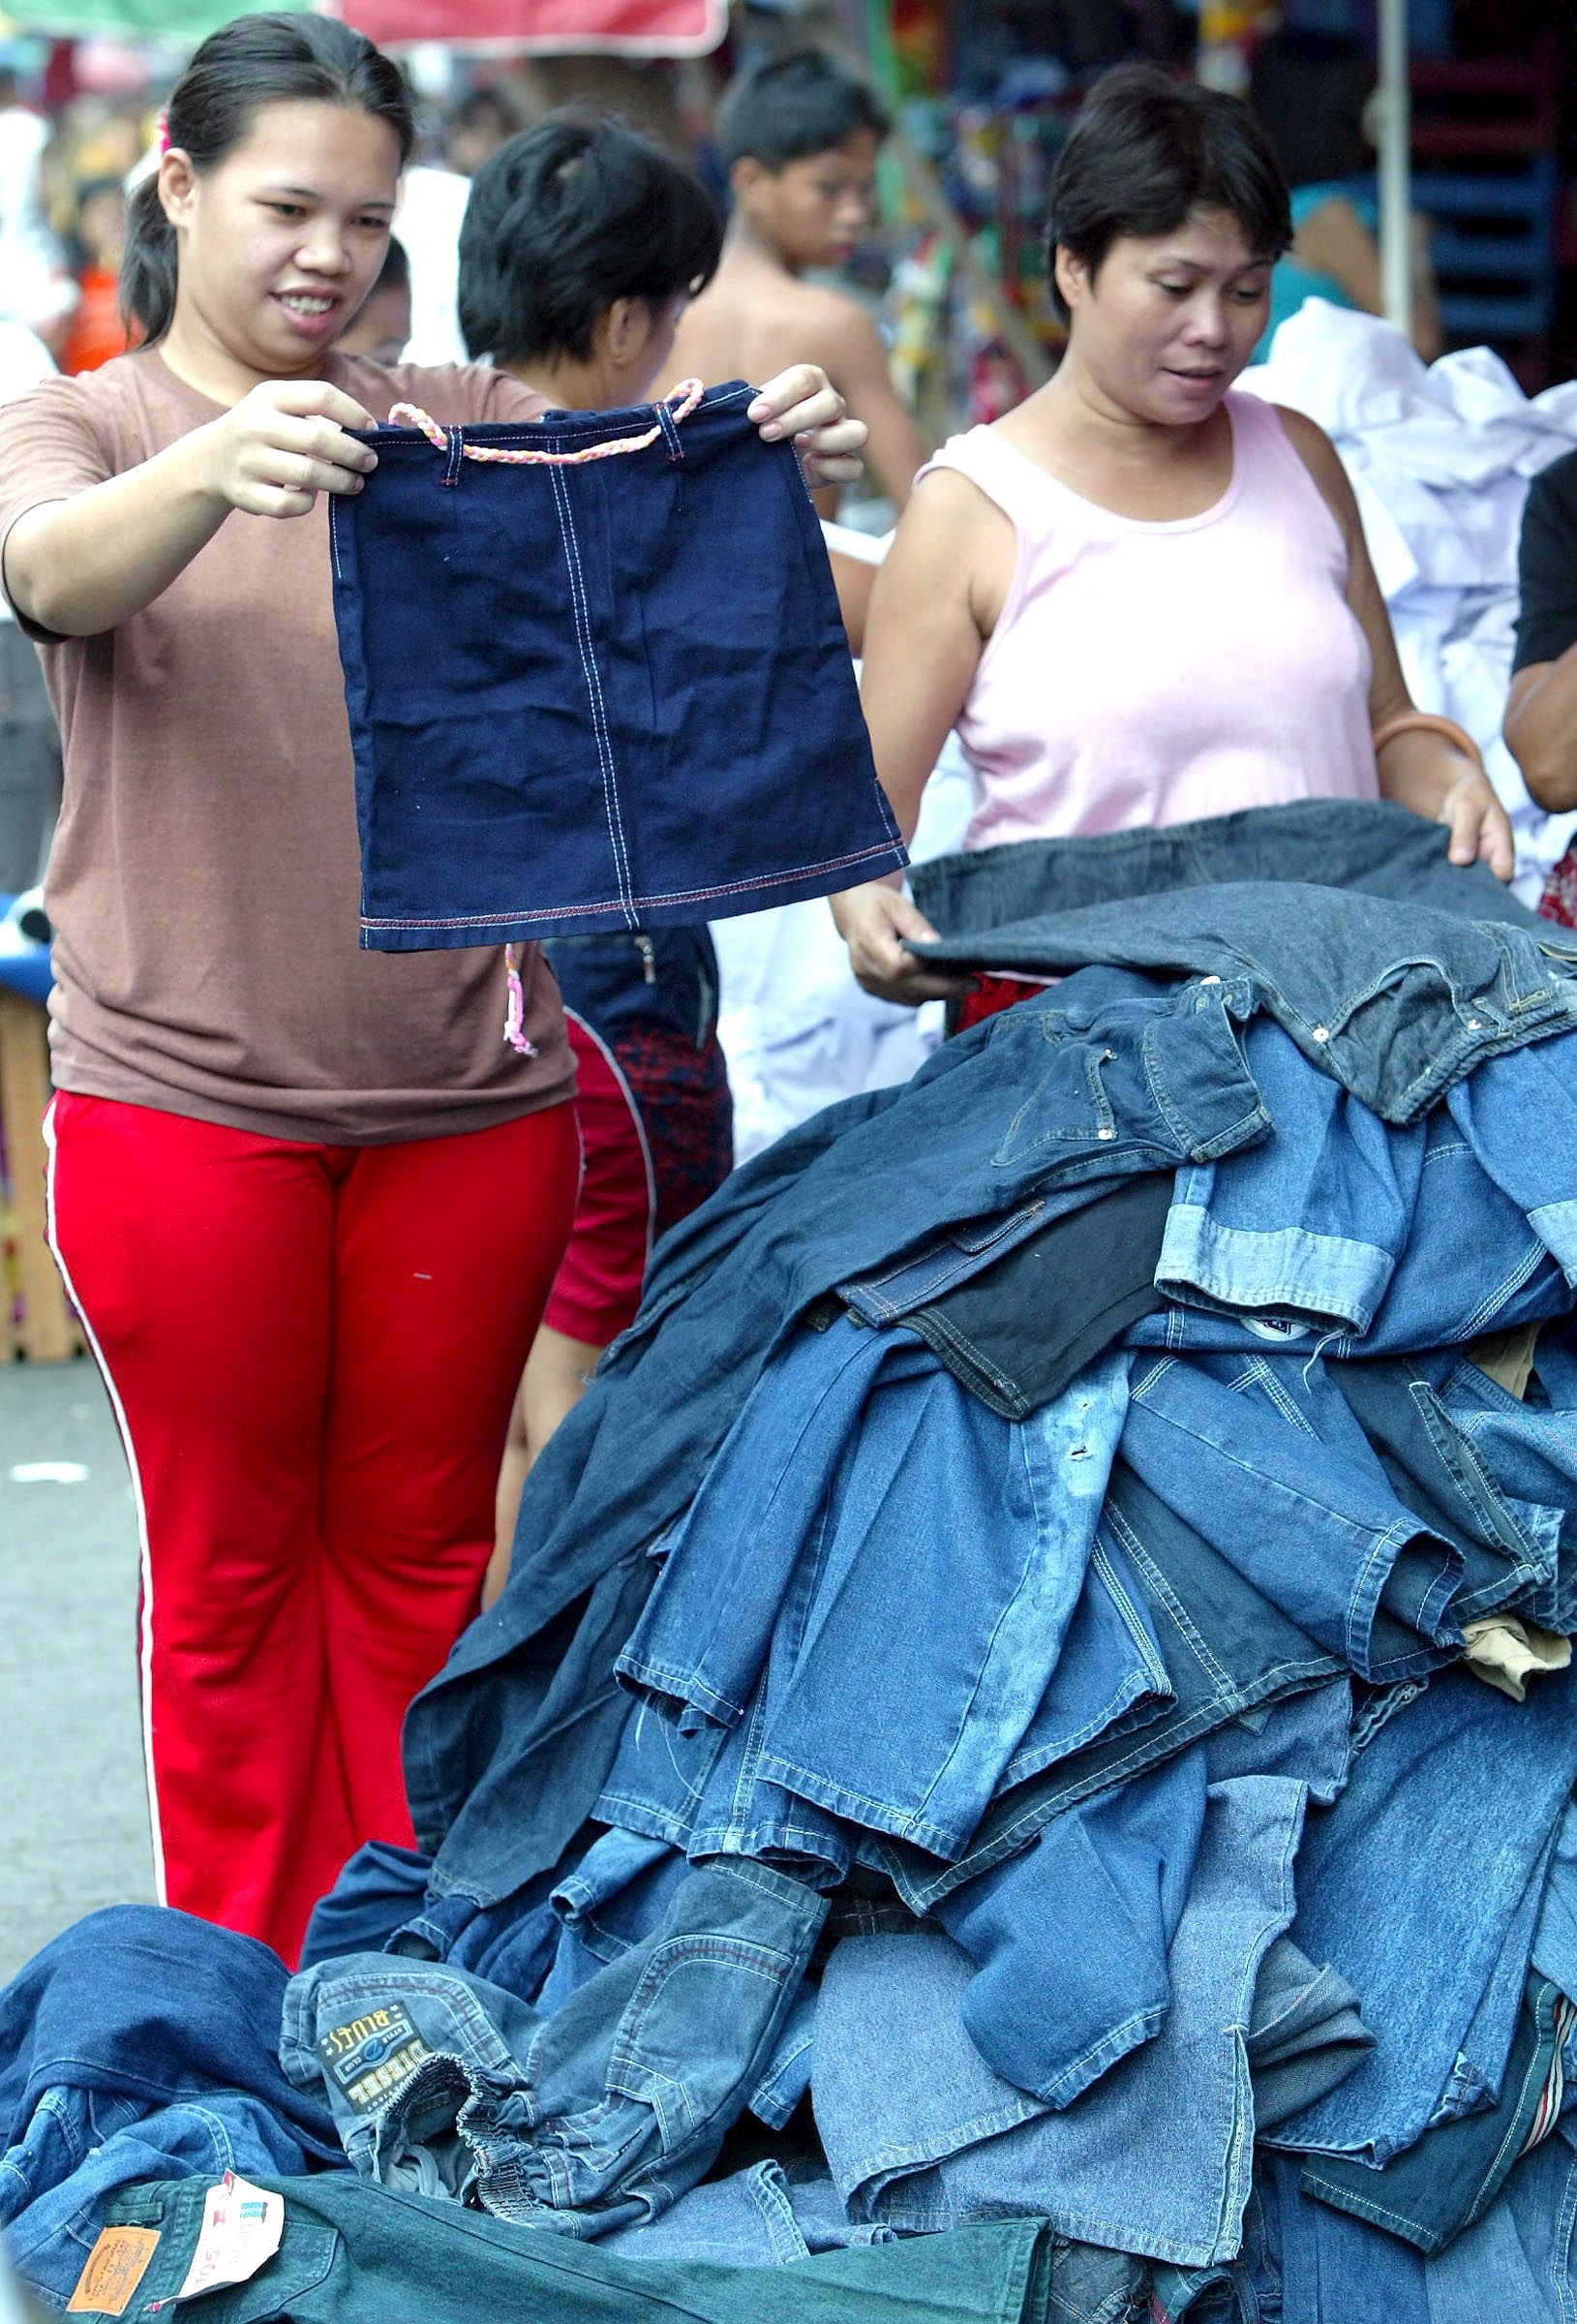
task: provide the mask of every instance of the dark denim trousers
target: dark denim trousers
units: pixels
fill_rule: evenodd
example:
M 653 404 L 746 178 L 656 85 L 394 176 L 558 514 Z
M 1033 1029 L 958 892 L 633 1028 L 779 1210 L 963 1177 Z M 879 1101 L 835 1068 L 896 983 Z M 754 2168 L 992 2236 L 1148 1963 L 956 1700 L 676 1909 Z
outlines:
M 1572 2312 L 1577 2290 L 1572 2226 L 1577 2217 L 1577 2155 L 1568 2141 L 1569 2123 L 1515 2165 L 1498 2200 L 1441 2253 L 1429 2259 L 1388 2231 L 1301 2193 L 1297 2156 L 1267 2156 L 1259 2185 L 1263 2223 L 1248 2272 L 1266 2297 L 1260 2313 L 1286 2324 L 1333 2324 L 1333 2319 L 1383 2319 L 1385 2324 L 1556 2324 Z
M 361 943 L 374 949 L 411 950 L 712 919 L 836 891 L 906 861 L 872 763 L 826 552 L 792 445 L 763 443 L 744 415 L 754 390 L 739 382 L 713 389 L 678 426 L 664 409 L 548 415 L 539 425 L 450 428 L 443 452 L 413 428 L 376 430 L 379 465 L 366 489 L 331 510 L 334 600 L 354 754 L 363 875 Z M 642 452 L 563 466 L 485 465 L 462 455 L 465 447 L 571 454 L 629 436 L 662 420 L 657 442 Z
M 1085 1584 L 1056 1669 L 990 1807 L 956 1863 L 943 1865 L 901 1840 L 883 1840 L 878 1858 L 913 1911 L 927 1911 L 959 1886 L 1030 1846 L 1046 1824 L 1080 1802 L 1148 1771 L 1249 1714 L 1282 1703 L 1343 1675 L 1343 1660 L 1311 1636 L 1144 1483 L 1120 1456 L 1114 1465 Z
M 1458 1668 L 1436 1673 L 1419 1698 L 1398 1706 L 1357 1753 L 1349 1783 L 1333 1808 L 1311 1817 L 1299 1861 L 1295 1941 L 1311 1958 L 1332 1963 L 1359 1994 L 1378 2043 L 1340 2089 L 1275 2132 L 1275 2144 L 1390 2161 L 1431 2127 L 1495 2099 L 1502 2086 L 1559 1827 L 1577 1773 L 1577 1670 L 1541 1676 L 1522 1705 L 1509 1701 Z
M 1142 979 L 1100 972 L 943 1047 L 901 1091 L 847 1101 L 748 1165 L 659 1246 L 641 1316 L 606 1357 L 591 1392 L 551 1440 L 526 1486 L 511 1583 L 408 1714 L 405 1741 L 408 1790 L 418 1833 L 438 1859 L 435 1881 L 480 1898 L 504 1896 L 560 1860 L 607 1775 L 624 1720 L 612 1667 L 638 1616 L 652 1576 L 643 1551 L 684 1509 L 763 1367 L 801 1315 L 838 1283 L 869 1272 L 955 1226 L 1018 1212 L 1040 1196 L 1204 1158 L 1264 1134 L 1267 1122 L 1244 1065 L 1226 987 L 1160 994 Z
M 1125 1359 L 1091 1365 L 1058 1399 L 1018 1423 L 1007 1421 L 965 1392 L 929 1348 L 840 1319 L 826 1333 L 804 1333 L 769 1366 L 667 1549 L 653 1593 L 617 1665 L 622 1675 L 688 1728 L 708 1720 L 733 1728 L 745 1719 L 771 1656 L 773 1670 L 758 1747 L 761 1772 L 775 1788 L 871 1831 L 892 1832 L 944 1857 L 958 1854 L 979 1822 L 1045 1692 L 1080 1594 L 1127 1401 Z
M 1577 947 L 1494 918 L 1475 922 L 1427 905 L 1331 887 L 1241 879 L 1230 883 L 1170 890 L 1134 903 L 1102 904 L 915 946 L 925 957 L 970 968 L 1048 973 L 1103 963 L 1168 974 L 1242 979 L 1308 1057 L 1388 1121 L 1409 1124 L 1483 1061 L 1577 1026 Z
M 1427 2131 L 1417 2144 L 1379 2170 L 1351 2160 L 1322 2156 L 1307 2165 L 1300 2180 L 1303 2191 L 1387 2230 L 1433 2257 L 1487 2213 L 1543 2120 L 1550 2075 L 1572 2032 L 1571 2007 L 1557 1986 L 1536 1975 L 1529 1980 L 1498 2100 L 1491 2107 L 1444 2122 Z
M 1106 902 L 1130 902 L 1165 890 L 1233 882 L 1276 880 L 1322 885 L 1433 907 L 1468 919 L 1499 919 L 1530 929 L 1537 920 L 1483 864 L 1450 865 L 1445 829 L 1391 802 L 1312 800 L 1238 811 L 1154 830 L 1122 831 L 1090 838 L 1021 842 L 935 859 L 912 869 L 910 883 L 921 908 L 944 935 L 964 934 Z
M 208 2296 L 223 2324 L 473 2324 L 481 2317 L 554 2318 L 554 2324 L 631 2324 L 660 2314 L 680 2324 L 1045 2324 L 1051 2240 L 1042 2222 L 1028 2219 L 985 2223 L 945 2238 L 822 2251 L 777 2270 L 623 2256 L 428 2198 L 376 2186 L 348 2174 L 258 2183 L 285 2198 L 284 2235 L 280 2249 L 243 2286 Z M 203 2188 L 155 2183 L 119 2199 L 116 2222 L 155 2228 L 161 2239 L 125 2317 L 133 2324 L 169 2313 L 192 2261 L 203 2217 Z
M 1278 1344 L 1340 1356 L 1380 1356 L 1458 1344 L 1494 1330 L 1566 1313 L 1574 1297 L 1557 1248 L 1571 1256 L 1570 1157 L 1559 1109 L 1487 1104 L 1498 1076 L 1577 1063 L 1577 1045 L 1562 1038 L 1487 1064 L 1416 1125 L 1392 1127 L 1310 1066 L 1275 1024 L 1260 1018 L 1247 1031 L 1246 1054 L 1277 1128 L 1275 1137 L 1246 1153 L 1179 1172 L 1158 1269 L 1167 1305 L 1131 1328 L 1135 1342 L 1176 1349 L 1249 1349 Z M 1471 1106 L 1472 1134 L 1457 1119 Z
M 648 1933 L 569 1991 L 550 2014 L 452 1967 L 378 1953 L 326 1962 L 293 1979 L 285 2000 L 280 2060 L 298 2088 L 328 2101 L 351 2162 L 366 2177 L 476 2203 L 500 2217 L 587 2238 L 658 2213 L 702 2177 L 761 2079 L 802 1981 L 828 1907 L 816 1892 L 758 1863 L 692 1870 L 676 1883 Z
M 719 991 L 719 971 L 713 943 L 706 926 L 682 926 L 553 938 L 543 948 L 555 970 L 565 1006 L 583 1018 L 610 1042 L 636 1026 L 655 1024 L 701 1049 L 715 1028 Z
M 120 1906 L 90 1915 L 51 1942 L 0 1996 L 0 2219 L 12 2262 L 22 2278 L 58 2307 L 68 2300 L 116 2190 L 150 2177 L 197 2176 L 204 2186 L 229 2168 L 249 2176 L 343 2162 L 332 2120 L 319 2099 L 296 2090 L 282 2073 L 275 2045 L 288 1972 L 263 1944 L 164 1908 Z

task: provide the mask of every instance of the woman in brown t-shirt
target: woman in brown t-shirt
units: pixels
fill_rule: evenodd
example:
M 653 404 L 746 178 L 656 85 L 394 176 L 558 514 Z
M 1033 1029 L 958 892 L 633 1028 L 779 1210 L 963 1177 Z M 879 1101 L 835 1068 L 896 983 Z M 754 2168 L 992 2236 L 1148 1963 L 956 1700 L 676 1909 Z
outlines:
M 123 1430 L 143 1533 L 141 1664 L 148 1780 L 161 1897 L 265 1940 L 293 1961 L 311 1905 L 363 1839 L 410 1840 L 397 1749 L 401 1715 L 473 1609 L 491 1544 L 493 1494 L 510 1404 L 574 1210 L 578 1164 L 570 1060 L 552 974 L 527 946 L 520 1046 L 505 1045 L 503 956 L 481 950 L 396 956 L 360 952 L 352 761 L 333 625 L 324 495 L 357 491 L 376 455 L 352 438 L 409 396 L 445 422 L 535 417 L 541 399 L 489 371 L 388 369 L 331 350 L 379 274 L 411 128 L 404 83 L 369 42 L 325 15 L 243 16 L 203 44 L 170 99 L 167 151 L 134 206 L 123 281 L 146 346 L 80 379 L 53 381 L 0 414 L 0 536 L 7 594 L 40 646 L 66 742 L 66 799 L 45 890 L 56 931 L 50 1204 L 56 1251 L 104 1369 Z M 819 373 L 804 368 L 771 384 L 751 412 L 768 434 L 797 433 L 824 476 L 855 472 L 862 434 Z

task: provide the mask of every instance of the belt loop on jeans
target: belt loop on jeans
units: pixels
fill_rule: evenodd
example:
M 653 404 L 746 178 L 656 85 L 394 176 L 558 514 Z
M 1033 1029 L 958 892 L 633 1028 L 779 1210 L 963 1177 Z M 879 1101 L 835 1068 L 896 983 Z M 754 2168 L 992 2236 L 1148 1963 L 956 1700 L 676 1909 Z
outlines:
M 670 463 L 681 463 L 684 457 L 674 412 L 670 403 L 664 400 L 654 407 L 657 419 L 668 447 L 667 455 Z
M 463 429 L 459 426 L 450 426 L 445 432 L 447 443 L 447 457 L 441 483 L 445 487 L 456 487 L 460 480 L 463 460 L 464 444 Z

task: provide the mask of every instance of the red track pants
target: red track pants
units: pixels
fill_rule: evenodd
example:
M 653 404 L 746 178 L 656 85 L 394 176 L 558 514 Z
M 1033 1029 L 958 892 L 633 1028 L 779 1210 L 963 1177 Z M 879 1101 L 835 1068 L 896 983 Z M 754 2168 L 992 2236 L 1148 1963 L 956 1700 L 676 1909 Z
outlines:
M 141 1527 L 140 1677 L 155 1862 L 163 1900 L 270 1942 L 293 1965 L 310 1909 L 352 1849 L 371 1837 L 410 1842 L 398 1748 L 403 1712 L 474 1610 L 493 1540 L 495 1491 L 513 1398 L 573 1218 L 579 1167 L 574 1110 L 568 1103 L 480 1132 L 378 1147 L 334 1147 L 274 1140 L 121 1102 L 59 1093 L 49 1111 L 50 1208 L 53 1248 L 104 1371 L 125 1441 Z

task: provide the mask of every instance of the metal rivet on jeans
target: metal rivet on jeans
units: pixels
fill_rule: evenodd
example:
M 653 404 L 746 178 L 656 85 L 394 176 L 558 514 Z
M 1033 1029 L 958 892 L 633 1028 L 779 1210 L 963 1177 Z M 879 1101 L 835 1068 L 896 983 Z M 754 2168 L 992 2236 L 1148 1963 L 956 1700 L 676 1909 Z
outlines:
M 1330 1036 L 1328 1029 L 1322 1025 L 1316 1025 L 1312 1030 L 1312 1036 L 1315 1041 L 1322 1044 L 1328 1042 Z
M 1100 1141 L 1111 1141 L 1115 1136 L 1115 1130 L 1109 1127 L 1103 1127 L 1097 1131 L 1097 1136 Z

